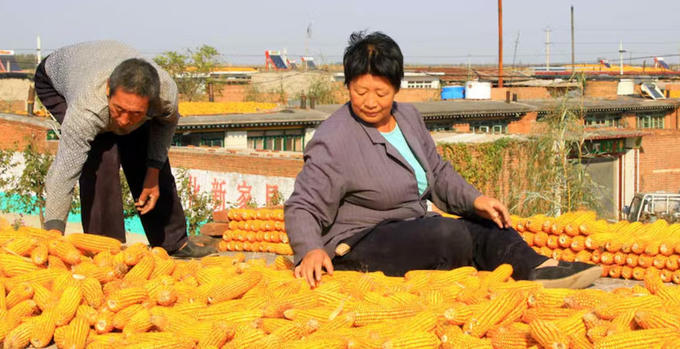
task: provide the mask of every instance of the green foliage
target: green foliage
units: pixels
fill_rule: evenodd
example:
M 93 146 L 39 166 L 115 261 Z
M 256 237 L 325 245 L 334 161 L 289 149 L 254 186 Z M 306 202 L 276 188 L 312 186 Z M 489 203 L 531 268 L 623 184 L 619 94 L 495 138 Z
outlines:
M 53 157 L 50 153 L 43 154 L 37 151 L 33 143 L 29 142 L 22 153 L 24 160 L 24 168 L 21 174 L 10 178 L 5 193 L 8 198 L 17 198 L 17 201 L 12 200 L 8 200 L 8 204 L 4 208 L 6 212 L 22 209 L 32 213 L 38 209 L 41 226 L 44 227 L 44 211 L 46 196 L 45 185 L 45 181 L 49 168 L 53 161 Z
M 190 235 L 197 235 L 200 227 L 204 223 L 213 220 L 212 216 L 215 208 L 220 205 L 219 201 L 215 199 L 212 192 L 202 191 L 196 191 L 191 183 L 189 174 L 187 169 L 183 168 L 178 168 L 176 178 L 179 184 L 178 189 L 178 193 L 182 203 L 187 221 L 188 230 Z
M 206 85 L 218 82 L 210 77 L 211 72 L 219 63 L 220 53 L 214 48 L 208 45 L 204 45 L 193 50 L 188 48 L 184 54 L 173 51 L 167 52 L 154 58 L 156 63 L 173 77 L 177 85 L 179 94 L 185 99 L 189 101 L 197 101 L 205 99 L 206 95 Z
M 588 155 L 581 152 L 586 134 L 579 120 L 582 111 L 568 108 L 564 99 L 548 114 L 542 120 L 539 131 L 525 139 L 504 138 L 494 142 L 473 144 L 469 143 L 441 144 L 444 159 L 451 162 L 454 168 L 464 178 L 487 195 L 495 197 L 504 202 L 514 214 L 525 216 L 540 214 L 556 215 L 584 207 L 598 211 L 602 208 L 597 194 L 597 187 L 586 171 L 583 161 Z
M 124 215 L 124 219 L 132 218 L 132 217 L 136 216 L 138 211 L 132 194 L 126 178 L 123 170 L 121 168 L 120 173 L 120 184 L 122 191 L 123 211 Z
M 271 199 L 269 201 L 268 207 L 273 207 L 283 205 L 286 199 L 280 190 L 277 189 L 272 195 Z
M 346 101 L 339 100 L 341 95 L 342 86 L 334 83 L 330 80 L 330 76 L 326 74 L 319 74 L 313 78 L 307 93 L 308 101 L 311 97 L 315 97 L 317 105 L 328 104 L 342 103 Z

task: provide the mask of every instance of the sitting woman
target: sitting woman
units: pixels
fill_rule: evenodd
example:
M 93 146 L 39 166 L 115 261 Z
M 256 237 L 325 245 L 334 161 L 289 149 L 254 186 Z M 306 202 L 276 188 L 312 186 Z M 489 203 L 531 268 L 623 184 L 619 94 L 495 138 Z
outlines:
M 591 264 L 559 262 L 537 254 L 510 225 L 510 216 L 507 209 L 499 200 L 483 195 L 457 173 L 450 164 L 441 158 L 419 112 L 412 105 L 393 102 L 403 77 L 403 57 L 399 47 L 390 37 L 377 32 L 369 35 L 353 33 L 344 54 L 345 83 L 350 93 L 350 102 L 344 105 L 319 126 L 304 152 L 304 166 L 296 180 L 293 193 L 285 204 L 286 227 L 295 256 L 295 275 L 306 279 L 312 287 L 318 285 L 324 268 L 330 275 L 334 270 L 380 271 L 389 276 L 402 276 L 410 270 L 423 269 L 448 270 L 464 266 L 473 266 L 481 270 L 492 270 L 502 264 L 511 264 L 514 270 L 513 278 L 540 281 L 547 287 L 584 288 L 600 276 L 602 268 Z M 446 212 L 464 217 L 460 219 L 446 218 L 427 211 L 427 199 Z M 346 250 L 336 252 L 339 244 Z

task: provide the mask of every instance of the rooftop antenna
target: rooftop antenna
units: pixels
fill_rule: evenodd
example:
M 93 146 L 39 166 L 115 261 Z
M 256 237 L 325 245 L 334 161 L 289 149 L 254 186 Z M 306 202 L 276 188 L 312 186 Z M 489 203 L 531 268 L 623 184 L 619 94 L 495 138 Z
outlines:
M 313 23 L 309 22 L 306 30 L 305 47 L 305 56 L 308 56 L 308 46 L 312 36 L 312 24 Z M 307 62 L 305 59 L 304 64 L 305 69 L 306 71 L 308 67 Z
M 513 62 L 512 67 L 513 65 L 513 71 L 515 68 L 515 62 L 517 50 L 520 38 L 520 36 L 521 32 L 518 31 L 515 39 L 515 43 L 513 57 Z

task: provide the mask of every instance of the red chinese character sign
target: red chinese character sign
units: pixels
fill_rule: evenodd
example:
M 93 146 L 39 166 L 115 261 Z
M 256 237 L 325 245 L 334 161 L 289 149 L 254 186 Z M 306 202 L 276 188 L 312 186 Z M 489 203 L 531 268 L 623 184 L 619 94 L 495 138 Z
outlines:
M 213 198 L 215 205 L 215 211 L 225 210 L 226 206 L 226 181 L 222 180 L 223 181 L 219 181 L 215 177 L 212 182 L 212 188 Z
M 248 186 L 244 180 L 241 184 L 238 184 L 237 189 L 239 193 L 239 196 L 237 200 L 237 204 L 239 208 L 245 208 L 251 200 L 251 194 L 252 186 L 249 185 Z
M 276 198 L 279 192 L 279 188 L 278 185 L 271 185 L 267 183 L 266 186 L 266 206 L 272 206 L 273 204 L 274 199 L 278 199 Z

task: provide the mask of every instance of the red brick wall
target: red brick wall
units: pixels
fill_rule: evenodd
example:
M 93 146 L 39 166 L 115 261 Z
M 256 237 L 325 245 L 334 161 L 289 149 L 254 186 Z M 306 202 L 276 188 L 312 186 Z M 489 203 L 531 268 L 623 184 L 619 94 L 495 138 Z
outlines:
M 441 100 L 441 89 L 413 89 L 401 88 L 395 97 L 395 101 L 405 103 L 420 102 L 437 101 Z
M 657 191 L 678 192 L 680 189 L 680 157 L 677 150 L 680 149 L 680 132 L 675 130 L 668 130 L 662 131 L 654 131 L 653 135 L 642 137 L 642 148 L 640 152 L 640 176 L 641 191 Z
M 18 150 L 23 150 L 29 140 L 33 140 L 35 145 L 40 149 L 44 149 L 47 145 L 47 130 L 41 126 L 23 122 L 3 119 L 0 119 L 0 133 L 3 137 L 0 137 L 0 148 L 5 149 L 14 149 L 18 144 Z
M 215 93 L 215 102 L 241 102 L 245 101 L 246 91 L 246 85 L 224 85 L 222 88 L 221 93 Z
M 609 98 L 617 98 L 618 81 L 586 81 L 585 95 L 586 97 Z
M 536 112 L 530 112 L 520 118 L 519 120 L 512 122 L 508 125 L 508 134 L 528 134 L 531 132 L 532 128 L 536 121 L 538 113 Z
M 284 157 L 278 156 L 279 154 L 275 152 L 265 151 L 252 151 L 244 153 L 222 149 L 201 149 L 171 148 L 169 156 L 172 167 L 179 167 L 220 172 L 230 172 L 257 175 L 284 177 L 290 177 L 294 178 L 301 171 L 303 163 L 301 154 L 292 155 Z
M 26 110 L 26 101 L 24 100 L 0 100 L 0 112 L 7 113 L 25 112 Z
M 492 88 L 491 97 L 492 100 L 506 100 L 506 94 L 508 90 L 512 94 L 517 93 L 518 99 L 539 99 L 550 98 L 551 96 L 547 88 L 543 87 L 511 87 L 507 88 Z

